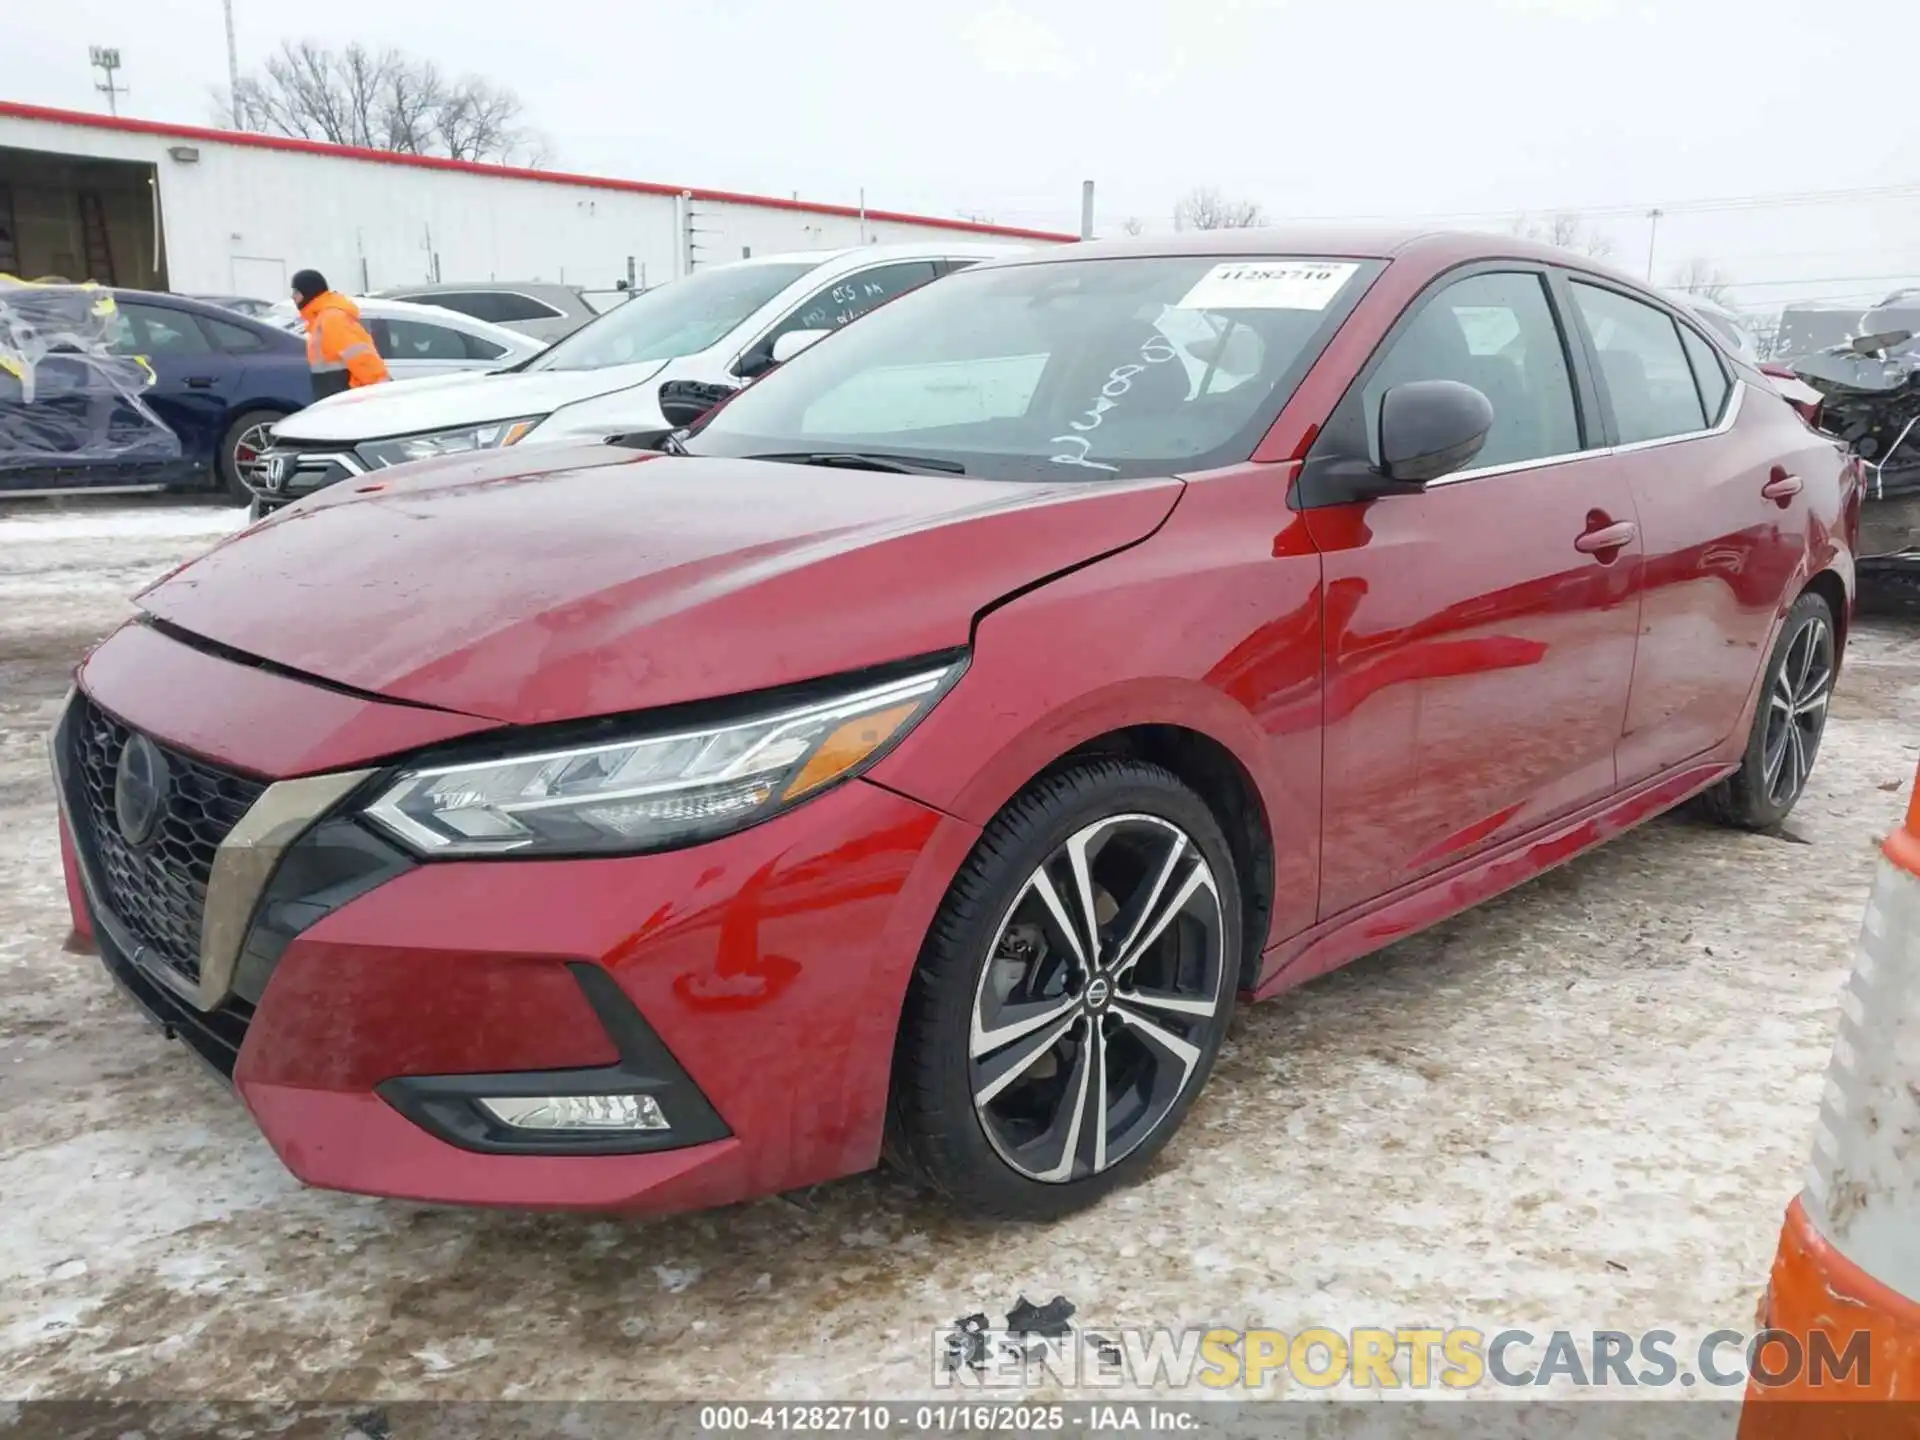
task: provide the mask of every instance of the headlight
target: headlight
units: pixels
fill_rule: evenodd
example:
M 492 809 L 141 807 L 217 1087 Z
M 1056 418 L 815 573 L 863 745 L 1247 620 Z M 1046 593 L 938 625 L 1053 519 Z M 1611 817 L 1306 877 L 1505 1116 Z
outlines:
M 501 448 L 516 443 L 534 428 L 545 417 L 537 416 L 424 434 L 367 442 L 357 446 L 360 457 L 373 467 L 382 468 L 411 461 L 468 452 Z
M 958 660 L 889 682 L 736 721 L 477 762 L 405 769 L 363 812 L 367 818 L 422 856 L 572 855 L 649 850 L 697 842 L 754 823 L 865 769 L 927 712 L 963 667 Z

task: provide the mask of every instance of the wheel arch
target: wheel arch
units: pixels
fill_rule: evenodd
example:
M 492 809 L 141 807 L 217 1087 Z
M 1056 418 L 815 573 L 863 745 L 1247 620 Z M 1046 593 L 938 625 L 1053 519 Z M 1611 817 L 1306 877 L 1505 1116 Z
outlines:
M 1843 664 L 1851 617 L 1846 583 L 1836 570 L 1828 568 L 1813 574 L 1802 588 L 1801 593 L 1815 592 L 1826 602 L 1835 624 L 1835 666 L 1837 671 Z
M 1082 760 L 1104 756 L 1140 759 L 1163 766 L 1199 794 L 1213 812 L 1230 843 L 1241 883 L 1243 929 L 1242 986 L 1252 985 L 1270 937 L 1283 837 L 1275 832 L 1276 807 L 1285 803 L 1282 779 L 1259 769 L 1271 740 L 1246 710 L 1215 688 L 1191 681 L 1127 681 L 1107 686 L 1020 729 L 957 786 L 940 760 L 951 753 L 949 724 L 962 734 L 978 734 L 987 717 L 935 711 L 929 721 L 875 771 L 874 779 L 982 828 L 1034 782 Z M 1317 839 L 1317 795 L 1302 798 L 1301 813 Z
M 1250 991 L 1257 982 L 1272 914 L 1274 891 L 1274 842 L 1267 808 L 1251 775 L 1229 748 L 1205 733 L 1179 724 L 1148 723 L 1128 726 L 1096 736 L 1071 749 L 1027 783 L 1090 758 L 1131 758 L 1162 766 L 1196 792 L 1218 820 L 1229 844 L 1241 883 L 1242 941 L 1239 987 Z

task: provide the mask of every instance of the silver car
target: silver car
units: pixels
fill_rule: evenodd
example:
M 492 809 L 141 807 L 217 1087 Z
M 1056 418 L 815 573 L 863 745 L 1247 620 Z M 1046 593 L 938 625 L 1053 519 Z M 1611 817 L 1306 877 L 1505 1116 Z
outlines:
M 377 293 L 380 298 L 437 306 L 547 342 L 558 340 L 595 318 L 597 310 L 574 287 L 550 283 L 473 283 L 428 285 L 394 288 Z

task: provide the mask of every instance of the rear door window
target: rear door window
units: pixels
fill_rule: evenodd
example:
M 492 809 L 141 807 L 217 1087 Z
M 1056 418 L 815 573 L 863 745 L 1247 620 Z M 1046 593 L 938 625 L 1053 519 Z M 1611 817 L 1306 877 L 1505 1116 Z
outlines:
M 459 292 L 437 292 L 406 297 L 418 303 L 430 304 L 475 318 L 496 323 L 521 322 L 563 318 L 561 311 L 520 292 L 475 290 Z
M 227 354 L 256 354 L 265 348 L 265 341 L 258 333 L 248 328 L 201 315 L 199 322 L 210 338 L 215 347 Z
M 376 335 L 376 347 L 386 359 L 396 360 L 459 362 L 469 358 L 464 335 L 455 329 L 412 320 L 389 319 L 382 322 L 386 337 L 384 347 Z
M 1701 398 L 1707 424 L 1716 424 L 1723 414 L 1731 388 L 1725 369 L 1713 346 L 1688 327 L 1682 326 L 1680 332 L 1685 350 L 1692 367 Z
M 193 316 L 155 306 L 121 302 L 118 308 L 126 315 L 138 337 L 140 353 L 152 356 L 179 357 L 208 354 L 213 348 Z
M 1666 312 L 1609 289 L 1574 281 L 1570 288 L 1598 353 L 1600 379 L 1613 411 L 1618 443 L 1631 444 L 1703 431 L 1707 426 L 1706 410 L 1676 322 Z

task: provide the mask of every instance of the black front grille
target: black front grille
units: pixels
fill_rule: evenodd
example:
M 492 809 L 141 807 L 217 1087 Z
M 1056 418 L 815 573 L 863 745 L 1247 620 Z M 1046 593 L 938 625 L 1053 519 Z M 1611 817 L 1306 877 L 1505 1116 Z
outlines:
M 222 1075 L 231 1078 L 255 1009 L 251 1004 L 234 996 L 210 1013 L 200 1012 L 134 965 L 106 932 L 96 934 L 108 973 L 161 1027 L 169 1039 L 181 1039 Z
M 157 959 L 188 980 L 198 980 L 201 926 L 216 849 L 266 788 L 265 784 L 158 745 L 169 775 L 161 818 L 151 839 L 137 848 L 123 838 L 115 810 L 115 773 L 131 730 L 83 696 L 76 697 L 69 735 L 76 841 L 107 905 L 125 930 Z

